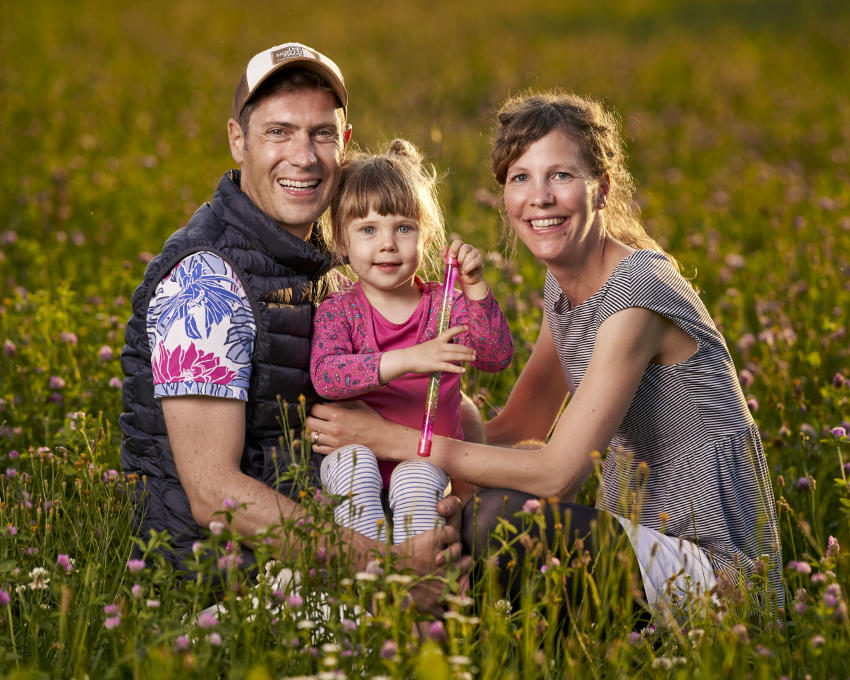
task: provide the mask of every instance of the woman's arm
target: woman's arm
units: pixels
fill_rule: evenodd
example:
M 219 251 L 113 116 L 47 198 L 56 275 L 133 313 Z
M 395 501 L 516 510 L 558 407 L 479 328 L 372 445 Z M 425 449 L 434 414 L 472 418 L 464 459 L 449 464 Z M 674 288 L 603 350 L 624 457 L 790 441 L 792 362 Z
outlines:
M 600 326 L 592 356 L 584 378 L 561 416 L 547 446 L 533 450 L 519 450 L 476 444 L 438 437 L 434 438 L 431 461 L 450 475 L 480 486 L 511 488 L 544 497 L 570 497 L 580 488 L 592 469 L 591 452 L 604 451 L 628 409 L 649 361 L 658 354 L 662 339 L 670 327 L 659 317 L 646 309 L 630 308 L 613 315 Z M 345 409 L 329 405 L 315 406 L 306 424 L 321 433 L 319 452 L 326 453 L 338 446 L 355 440 L 370 447 L 381 459 L 402 460 L 416 456 L 418 432 L 387 422 L 361 405 Z M 535 392 L 529 391 L 524 405 L 512 394 L 516 416 L 532 419 L 537 408 L 551 414 L 553 404 L 537 403 Z M 529 381 L 523 389 L 542 383 L 539 377 Z
M 510 394 L 507 403 L 497 416 L 485 424 L 486 440 L 491 444 L 512 445 L 527 439 L 546 440 L 561 410 L 568 391 L 545 315 L 542 326 L 534 348 Z

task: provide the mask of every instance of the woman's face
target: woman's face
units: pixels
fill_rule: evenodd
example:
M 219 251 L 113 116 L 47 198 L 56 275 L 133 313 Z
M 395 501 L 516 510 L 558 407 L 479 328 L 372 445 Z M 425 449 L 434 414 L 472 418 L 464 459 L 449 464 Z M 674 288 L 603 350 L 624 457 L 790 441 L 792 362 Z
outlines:
M 508 168 L 504 190 L 505 209 L 512 226 L 518 236 L 540 261 L 556 263 L 565 256 L 570 257 L 585 242 L 594 229 L 594 199 L 599 183 L 591 178 L 591 174 L 577 144 L 561 130 L 553 130 L 528 146 L 525 150 Z

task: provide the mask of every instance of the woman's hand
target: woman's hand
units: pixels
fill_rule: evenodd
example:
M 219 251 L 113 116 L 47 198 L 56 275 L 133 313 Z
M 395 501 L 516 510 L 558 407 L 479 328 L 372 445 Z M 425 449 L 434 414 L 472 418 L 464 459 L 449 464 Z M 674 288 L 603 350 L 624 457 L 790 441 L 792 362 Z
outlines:
M 487 297 L 490 289 L 483 277 L 484 261 L 482 254 L 477 248 L 456 238 L 448 247 L 448 252 L 458 260 L 458 280 L 465 297 L 470 300 L 481 300 Z

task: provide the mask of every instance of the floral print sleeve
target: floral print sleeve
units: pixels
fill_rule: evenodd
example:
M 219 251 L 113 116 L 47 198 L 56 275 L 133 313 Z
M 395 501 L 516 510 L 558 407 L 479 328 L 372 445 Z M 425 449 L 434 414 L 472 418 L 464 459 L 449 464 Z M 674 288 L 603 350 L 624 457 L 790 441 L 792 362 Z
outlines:
M 462 294 L 456 293 L 452 311 L 451 326 L 465 325 L 468 331 L 458 338 L 461 343 L 476 350 L 475 368 L 487 372 L 495 373 L 503 370 L 509 366 L 512 360 L 514 351 L 511 333 L 507 320 L 491 290 L 484 299 L 475 301 L 466 299 Z
M 242 284 L 229 265 L 218 255 L 205 251 L 192 254 L 180 262 L 159 284 L 150 302 L 147 315 L 147 330 L 150 344 L 155 398 L 184 395 L 199 395 L 246 400 L 251 370 L 251 360 L 256 332 L 255 320 Z

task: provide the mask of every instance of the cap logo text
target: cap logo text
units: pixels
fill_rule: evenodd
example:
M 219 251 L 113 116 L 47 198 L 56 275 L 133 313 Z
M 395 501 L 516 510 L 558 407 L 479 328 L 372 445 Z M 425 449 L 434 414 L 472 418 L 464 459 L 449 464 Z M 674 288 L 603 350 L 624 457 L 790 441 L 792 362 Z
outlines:
M 295 46 L 290 46 L 276 51 L 271 54 L 272 62 L 274 65 L 290 59 L 297 58 L 309 57 L 303 48 Z

